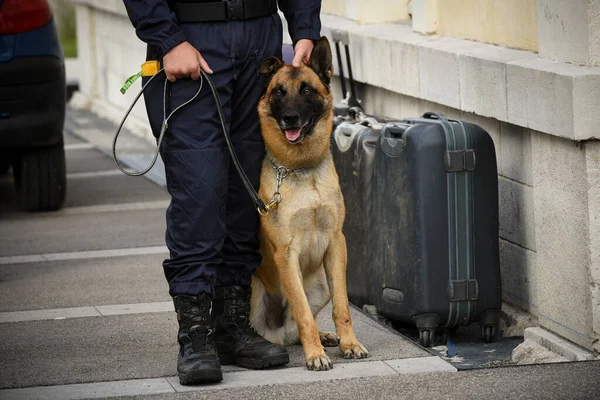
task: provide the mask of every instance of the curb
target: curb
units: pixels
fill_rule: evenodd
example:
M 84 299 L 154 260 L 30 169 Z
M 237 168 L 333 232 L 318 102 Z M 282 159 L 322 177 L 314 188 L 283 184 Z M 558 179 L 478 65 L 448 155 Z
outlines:
M 526 328 L 524 332 L 524 338 L 529 339 L 553 352 L 562 356 L 570 361 L 581 361 L 598 359 L 594 354 L 570 342 L 565 339 L 554 334 L 544 329 L 537 327 L 533 327 L 531 328 Z

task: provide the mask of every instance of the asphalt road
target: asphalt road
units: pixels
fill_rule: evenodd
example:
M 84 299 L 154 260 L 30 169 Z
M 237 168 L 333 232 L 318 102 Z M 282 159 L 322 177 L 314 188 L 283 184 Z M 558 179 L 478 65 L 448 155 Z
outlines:
M 249 399 L 258 400 L 292 400 L 334 399 L 349 400 L 411 399 L 461 400 L 518 399 L 543 400 L 590 400 L 597 399 L 600 392 L 600 362 L 587 362 L 587 363 L 513 367 L 484 370 L 467 371 L 456 373 L 435 373 L 415 375 L 405 375 L 342 380 L 338 381 L 290 385 L 274 385 L 251 388 L 224 390 L 213 390 L 190 394 L 186 393 L 167 395 L 146 396 L 145 399 L 154 400 L 196 399 L 227 400 Z M 120 399 L 138 399 L 142 397 L 121 397 Z
M 283 368 L 265 371 L 252 371 L 226 366 L 224 383 L 212 386 L 180 387 L 176 378 L 176 321 L 161 264 L 167 253 L 164 243 L 165 212 L 169 199 L 159 165 L 147 177 L 126 177 L 118 171 L 109 156 L 113 124 L 93 122 L 89 115 L 71 110 L 67 124 L 71 133 L 67 133 L 68 196 L 64 209 L 51 213 L 29 214 L 17 211 L 11 176 L 0 177 L 0 398 L 46 398 L 55 399 L 106 398 L 315 399 L 425 398 L 448 399 L 478 398 L 592 399 L 600 388 L 600 363 L 587 363 L 501 368 L 459 372 L 450 364 L 357 310 L 352 310 L 357 336 L 372 353 L 367 360 L 353 361 L 343 360 L 336 349 L 327 349 L 335 365 L 333 370 L 320 373 L 304 369 L 302 347 L 290 346 L 291 363 Z M 129 136 L 123 138 L 123 156 L 132 160 L 152 153 L 152 147 Z M 321 330 L 333 330 L 329 308 L 318 318 Z

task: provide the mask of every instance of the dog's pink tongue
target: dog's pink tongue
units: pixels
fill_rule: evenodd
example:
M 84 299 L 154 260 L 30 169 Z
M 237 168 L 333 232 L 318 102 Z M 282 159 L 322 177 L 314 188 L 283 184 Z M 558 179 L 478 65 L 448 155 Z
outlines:
M 289 141 L 295 141 L 300 136 L 301 130 L 302 129 L 298 128 L 296 129 L 286 129 L 285 132 L 286 136 Z

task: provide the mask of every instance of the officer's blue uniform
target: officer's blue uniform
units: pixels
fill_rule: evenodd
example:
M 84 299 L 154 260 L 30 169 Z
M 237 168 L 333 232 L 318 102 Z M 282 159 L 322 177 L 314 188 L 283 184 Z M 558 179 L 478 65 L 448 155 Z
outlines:
M 171 255 L 163 264 L 171 295 L 197 296 L 203 293 L 213 294 L 215 285 L 249 285 L 252 274 L 260 262 L 257 233 L 259 215 L 232 162 L 222 131 L 215 102 L 208 85 L 205 81 L 202 91 L 195 101 L 179 110 L 171 119 L 161 149 L 161 156 L 165 164 L 168 190 L 172 198 L 166 217 L 166 243 Z M 242 166 L 257 191 L 264 150 L 258 119 L 257 104 L 264 90 L 264 78 L 256 73 L 259 63 L 268 56 L 282 56 L 282 22 L 278 14 L 243 20 L 191 23 L 178 23 L 166 0 L 125 1 L 126 10 L 139 38 L 148 44 L 147 60 L 161 60 L 164 54 L 183 41 L 188 41 L 198 50 L 214 72 L 211 76 L 218 91 L 234 146 Z M 301 39 L 319 39 L 321 27 L 319 17 L 321 1 L 309 0 L 279 0 L 278 5 L 288 21 L 290 35 L 295 42 Z M 158 138 L 163 118 L 163 87 L 165 74 L 152 80 L 145 92 L 145 100 L 152 130 Z M 169 84 L 167 115 L 172 110 L 195 95 L 201 82 L 186 78 Z

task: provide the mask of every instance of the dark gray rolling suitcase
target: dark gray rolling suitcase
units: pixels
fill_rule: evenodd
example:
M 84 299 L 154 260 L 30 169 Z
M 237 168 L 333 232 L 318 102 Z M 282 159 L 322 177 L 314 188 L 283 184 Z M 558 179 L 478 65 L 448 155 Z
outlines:
M 492 340 L 498 325 L 501 305 L 501 286 L 499 260 L 498 182 L 495 149 L 491 137 L 479 126 L 460 121 L 448 120 L 439 114 L 427 113 L 423 117 L 385 124 L 381 132 L 374 158 L 371 234 L 372 240 L 368 245 L 370 263 L 362 268 L 368 268 L 368 301 L 375 305 L 379 314 L 391 320 L 407 323 L 419 329 L 421 344 L 431 346 L 436 330 L 451 329 L 476 322 L 480 324 L 483 337 L 488 342 Z
M 372 199 L 371 192 L 372 188 L 373 166 L 375 150 L 381 129 L 383 125 L 367 119 L 358 123 L 342 122 L 333 133 L 333 147 L 332 152 L 335 165 L 337 170 L 347 212 L 345 218 L 343 232 L 346 238 L 347 256 L 347 286 L 349 301 L 358 307 L 362 307 L 368 301 L 367 284 L 370 262 L 368 249 L 372 239 L 371 215 Z

